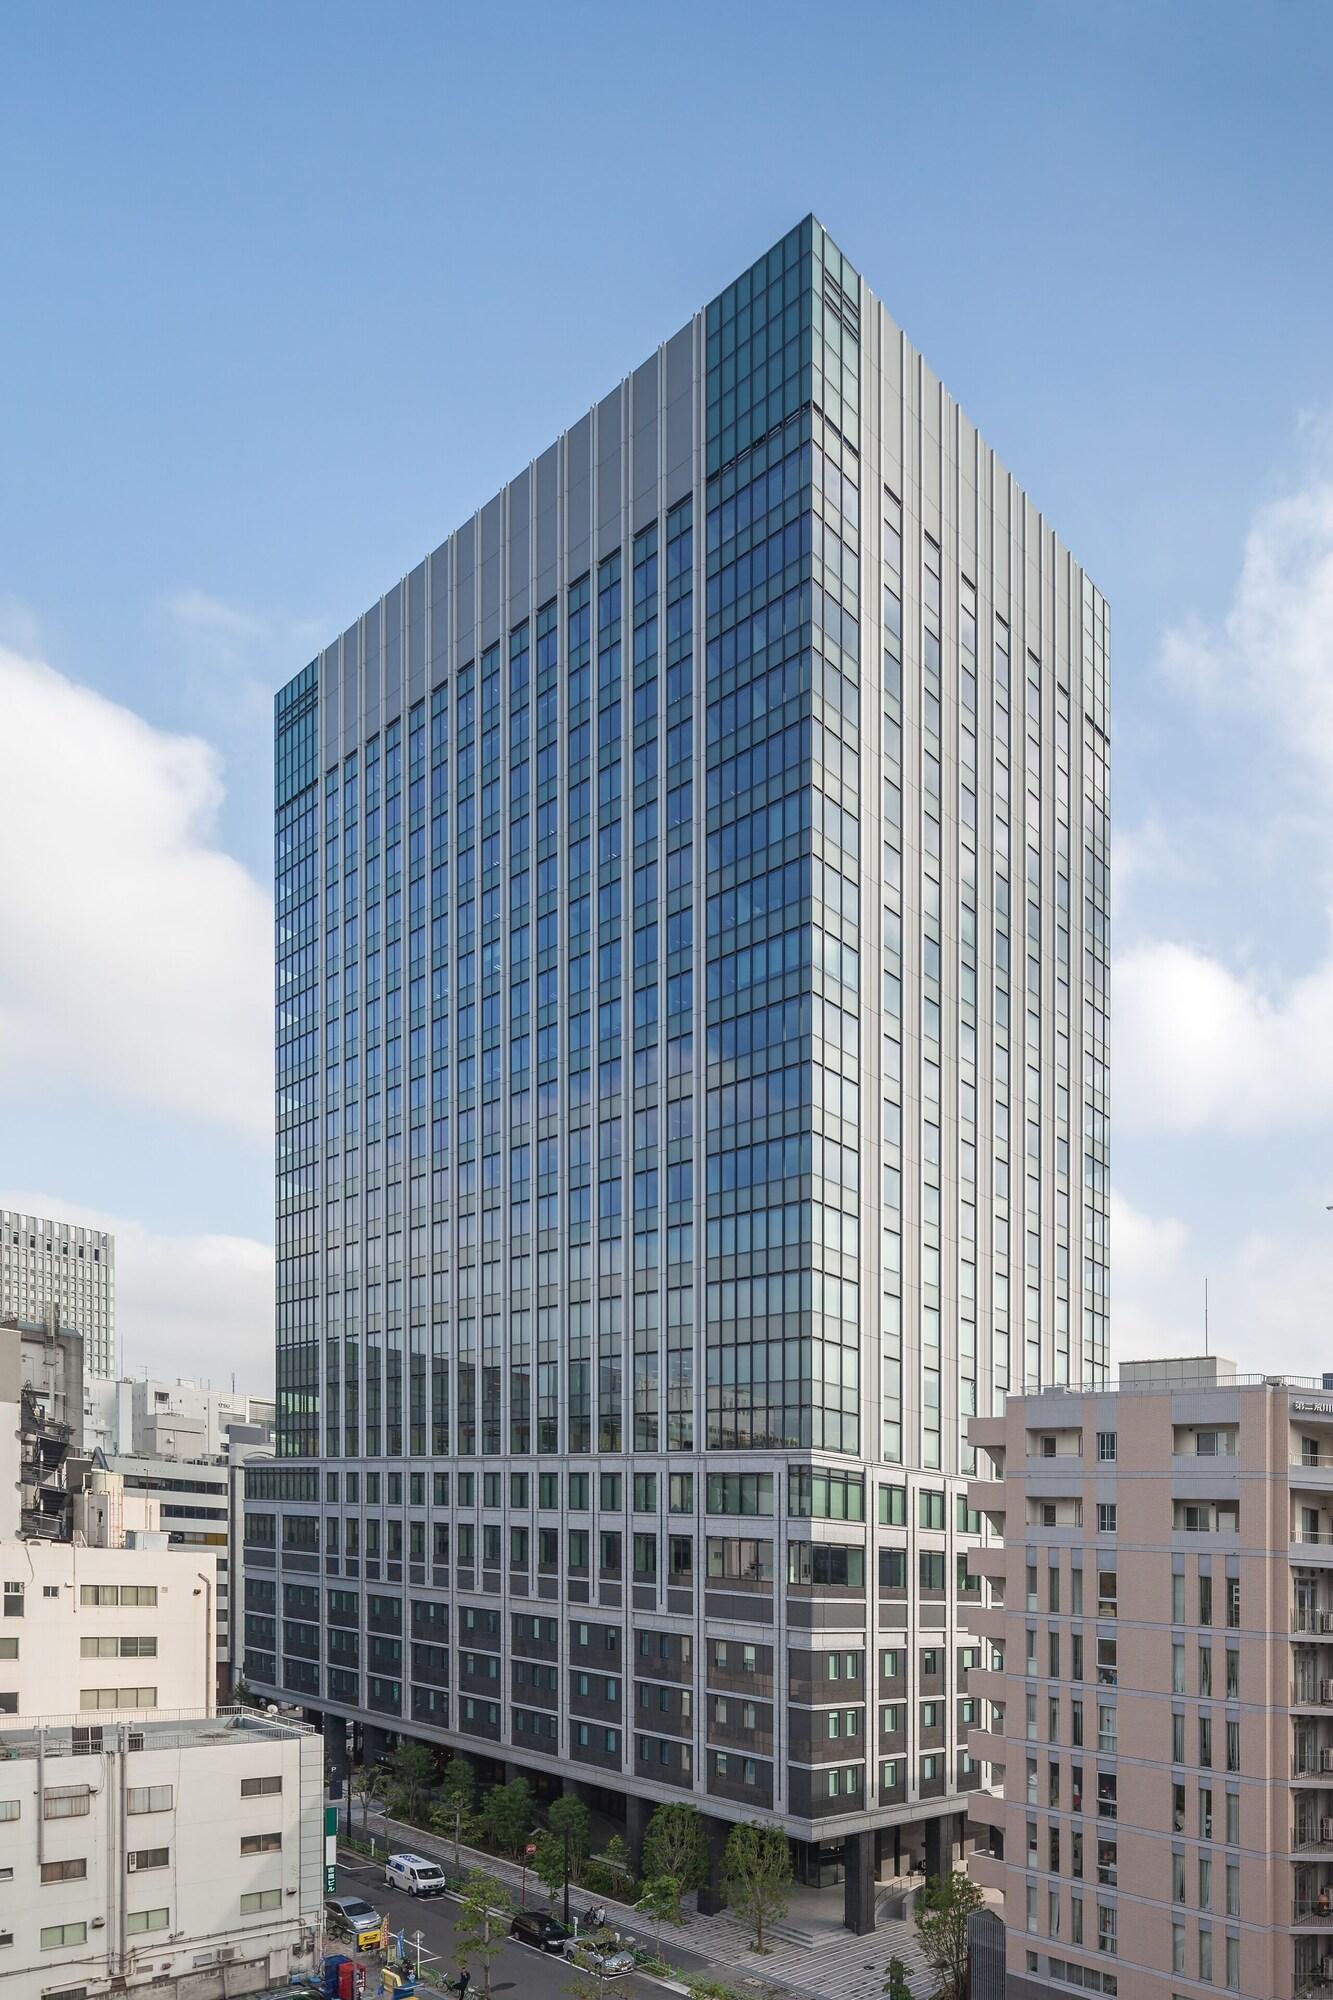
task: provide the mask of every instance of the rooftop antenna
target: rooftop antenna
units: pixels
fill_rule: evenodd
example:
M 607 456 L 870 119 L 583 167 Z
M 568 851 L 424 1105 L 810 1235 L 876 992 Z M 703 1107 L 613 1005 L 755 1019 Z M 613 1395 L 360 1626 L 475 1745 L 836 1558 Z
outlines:
M 1209 1282 L 1207 1274 L 1205 1274 L 1204 1287 L 1204 1354 L 1206 1358 L 1209 1354 Z

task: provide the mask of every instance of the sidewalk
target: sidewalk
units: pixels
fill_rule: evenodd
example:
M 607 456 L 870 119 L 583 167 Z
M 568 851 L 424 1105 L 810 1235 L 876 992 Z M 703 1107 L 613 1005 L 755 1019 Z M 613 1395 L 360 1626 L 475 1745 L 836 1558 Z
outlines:
M 933 1987 L 910 1920 L 884 1920 L 870 1937 L 856 1937 L 831 1918 L 816 1919 L 802 1909 L 767 1927 L 771 1945 L 762 1957 L 752 1952 L 750 1929 L 729 1912 L 708 1916 L 691 1911 L 687 1925 L 661 1925 L 662 1959 L 689 1972 L 705 1973 L 761 2000 L 789 1995 L 798 2000 L 825 2000 L 835 1992 L 840 2000 L 880 2000 L 889 1958 L 895 1954 L 903 1960 L 915 2000 L 926 2000 Z M 416 1851 L 453 1867 L 453 1841 L 381 1815 L 371 1816 L 370 1836 L 387 1842 L 388 1851 Z M 571 1887 L 571 1912 L 584 1919 L 595 1905 L 604 1904 L 611 1927 L 651 1946 L 657 1927 L 629 1905 Z M 519 1864 L 461 1844 L 459 1850 L 461 1868 L 485 1871 L 518 1896 L 524 1871 Z M 527 1894 L 538 1906 L 546 1900 L 546 1892 L 529 1869 Z M 361 1838 L 360 1815 L 353 1813 L 353 1834 Z M 805 1902 L 798 1887 L 792 1901 Z

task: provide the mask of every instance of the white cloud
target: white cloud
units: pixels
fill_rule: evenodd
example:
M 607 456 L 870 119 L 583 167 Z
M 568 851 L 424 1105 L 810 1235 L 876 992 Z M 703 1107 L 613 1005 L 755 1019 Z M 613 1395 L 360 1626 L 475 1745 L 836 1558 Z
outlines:
M 273 692 L 311 660 L 332 629 L 322 621 L 268 617 L 226 602 L 202 590 L 190 587 L 167 595 L 160 604 L 177 648 L 194 709 L 217 717 L 219 726 L 234 727 L 238 714 L 245 723 L 266 733 L 271 728 Z
M 272 903 L 255 878 L 216 845 L 214 828 L 223 790 L 219 758 L 203 739 L 158 730 L 130 711 L 34 660 L 0 646 L 0 705 L 8 749 L 0 826 L 0 1075 L 32 1082 L 48 1077 L 264 1135 L 271 1129 Z
M 1307 453 L 1303 482 L 1254 510 L 1230 604 L 1219 621 L 1185 620 L 1166 633 L 1160 658 L 1163 673 L 1196 712 L 1226 733 L 1227 809 L 1202 809 L 1186 783 L 1163 793 L 1142 825 L 1115 838 L 1117 946 L 1113 954 L 1117 1123 L 1129 1132 L 1258 1134 L 1318 1125 L 1333 1112 L 1333 935 L 1323 924 L 1297 970 L 1278 970 L 1253 950 L 1252 931 L 1281 948 L 1296 925 L 1308 932 L 1309 897 L 1325 901 L 1331 855 L 1324 794 L 1333 773 L 1333 420 L 1303 420 Z M 1209 751 L 1197 738 L 1185 752 L 1209 770 Z M 1124 942 L 1136 909 L 1141 930 Z
M 1294 1234 L 1255 1230 L 1221 1246 L 1204 1244 L 1177 1218 L 1148 1216 L 1114 1195 L 1111 1204 L 1112 1316 L 1113 1361 L 1198 1355 L 1204 1351 L 1204 1287 L 1208 1286 L 1209 1351 L 1234 1361 L 1243 1372 L 1318 1376 L 1333 1363 L 1327 1334 L 1328 1302 L 1333 1293 L 1333 1227 Z
M 116 1312 L 121 1372 L 230 1384 L 233 1373 L 239 1390 L 254 1394 L 270 1394 L 273 1378 L 274 1258 L 271 1246 L 249 1238 L 219 1235 L 171 1236 L 155 1233 L 138 1221 L 92 1210 L 57 1195 L 9 1191 L 0 1196 L 0 1207 L 66 1220 L 113 1232 L 116 1238 Z
M 1333 776 L 1333 422 L 1311 419 L 1304 424 L 1310 453 L 1305 484 L 1257 508 L 1246 536 L 1241 569 L 1231 604 L 1218 626 L 1191 617 L 1168 632 L 1163 645 L 1162 668 L 1176 687 L 1208 708 L 1225 712 L 1238 728 L 1262 718 L 1291 753 L 1322 782 Z
M 170 595 L 165 601 L 167 612 L 181 629 L 209 639 L 221 647 L 249 647 L 268 638 L 269 629 L 265 622 L 254 615 L 197 589 L 188 589 Z
M 1218 958 L 1190 945 L 1153 940 L 1125 949 L 1113 961 L 1113 1011 L 1116 1069 L 1116 1116 L 1130 1130 L 1185 1133 L 1205 1130 L 1256 1133 L 1325 1122 L 1333 1109 L 1333 954 L 1294 980 L 1266 979 L 1254 972 L 1235 973 Z
M 22 599 L 9 595 L 0 596 L 0 646 L 9 646 L 21 653 L 33 656 L 40 652 L 42 647 L 40 622 L 34 610 Z

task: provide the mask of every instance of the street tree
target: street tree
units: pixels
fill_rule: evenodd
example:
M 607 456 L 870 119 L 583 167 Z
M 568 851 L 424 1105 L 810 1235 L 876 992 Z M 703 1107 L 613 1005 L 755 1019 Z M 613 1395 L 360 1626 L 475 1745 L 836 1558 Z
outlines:
M 702 1886 L 709 1876 L 709 1852 L 702 1814 L 692 1803 L 681 1801 L 660 1806 L 652 1815 L 646 1828 L 643 1843 L 642 1869 L 645 1878 L 668 1876 L 676 1880 L 682 1893 Z
M 526 1779 L 518 1776 L 507 1784 L 493 1786 L 483 1795 L 481 1810 L 482 1825 L 491 1840 L 503 1853 L 519 1854 L 525 1845 L 535 1814 L 531 1789 Z
M 491 1993 L 491 1968 L 504 1943 L 513 1914 L 512 1900 L 504 1887 L 483 1871 L 471 1871 L 464 1880 L 453 1932 L 454 1959 L 460 1970 L 469 1969 L 475 1963 L 481 1971 L 480 1992 L 488 2000 Z
M 918 1895 L 913 1912 L 918 1941 L 937 1982 L 933 2000 L 969 2000 L 969 1954 L 968 1925 L 970 1916 L 985 1905 L 980 1891 L 966 1874 L 953 1874 L 930 1878 Z
M 416 1820 L 435 1777 L 435 1758 L 429 1747 L 423 1743 L 405 1740 L 399 1744 L 390 1761 L 389 1776 L 397 1793 L 399 1807 L 408 1819 Z
M 895 1955 L 890 1959 L 883 1987 L 885 2000 L 913 2000 L 903 1959 Z
M 576 1794 L 566 1793 L 552 1803 L 547 1812 L 547 1819 L 550 1830 L 563 1841 L 567 1835 L 572 1879 L 578 1880 L 582 1864 L 587 1855 L 591 1836 L 591 1815 L 588 1807 Z
M 544 1832 L 538 1838 L 532 1865 L 535 1873 L 547 1892 L 550 1909 L 554 1911 L 557 1900 L 563 1889 L 565 1878 L 565 1850 L 563 1841 L 551 1832 Z
M 654 1923 L 655 1955 L 661 1960 L 660 1937 L 662 1922 L 680 1923 L 681 1919 L 681 1891 L 679 1882 L 675 1877 L 664 1875 L 649 1878 L 644 1882 L 641 1895 L 635 1907 Z
M 621 1893 L 633 1880 L 633 1868 L 629 1849 L 625 1841 L 618 1835 L 613 1835 L 608 1841 L 599 1859 L 612 1879 L 613 1885 L 612 1893 Z
M 439 1796 L 431 1812 L 432 1829 L 453 1839 L 455 1868 L 461 1867 L 460 1847 L 462 1830 L 472 1811 L 475 1791 L 475 1775 L 470 1761 L 464 1755 L 455 1755 L 445 1768 Z
M 769 1920 L 785 1915 L 792 1876 L 790 1851 L 787 1837 L 777 1828 L 754 1822 L 735 1824 L 727 1840 L 722 1863 L 722 1890 L 729 1907 L 750 1922 L 754 1932 L 754 1950 L 759 1953 L 765 1952 L 764 1927 Z
M 382 1801 L 387 1787 L 387 1774 L 384 1766 L 377 1764 L 362 1764 L 353 1771 L 350 1778 L 350 1785 L 353 1796 L 359 1800 L 362 1812 L 362 1836 L 368 1835 L 368 1820 L 371 1806 Z

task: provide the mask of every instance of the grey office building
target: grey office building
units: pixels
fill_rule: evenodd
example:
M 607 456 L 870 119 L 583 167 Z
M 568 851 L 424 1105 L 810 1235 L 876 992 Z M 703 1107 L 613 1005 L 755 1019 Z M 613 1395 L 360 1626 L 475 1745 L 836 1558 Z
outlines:
M 276 698 L 278 1460 L 247 1472 L 245 1665 L 251 1687 L 321 1713 L 338 1756 L 346 1726 L 465 1749 L 489 1775 L 522 1769 L 546 1792 L 577 1784 L 635 1838 L 655 1802 L 694 1798 L 718 1843 L 735 1819 L 771 1815 L 790 1832 L 803 1879 L 845 1883 L 848 1922 L 869 1925 L 876 1880 L 923 1856 L 935 1868 L 965 1837 L 978 1642 L 967 1634 L 967 1420 L 1021 1384 L 1102 1383 L 1106 1372 L 1108 615 L 1104 600 L 818 223 L 809 218 L 751 267 L 336 639 Z
M 84 1364 L 88 1377 L 113 1379 L 117 1365 L 115 1314 L 115 1237 L 93 1228 L 0 1209 L 0 1316 L 55 1324 L 64 1331 L 76 1331 L 82 1336 Z

